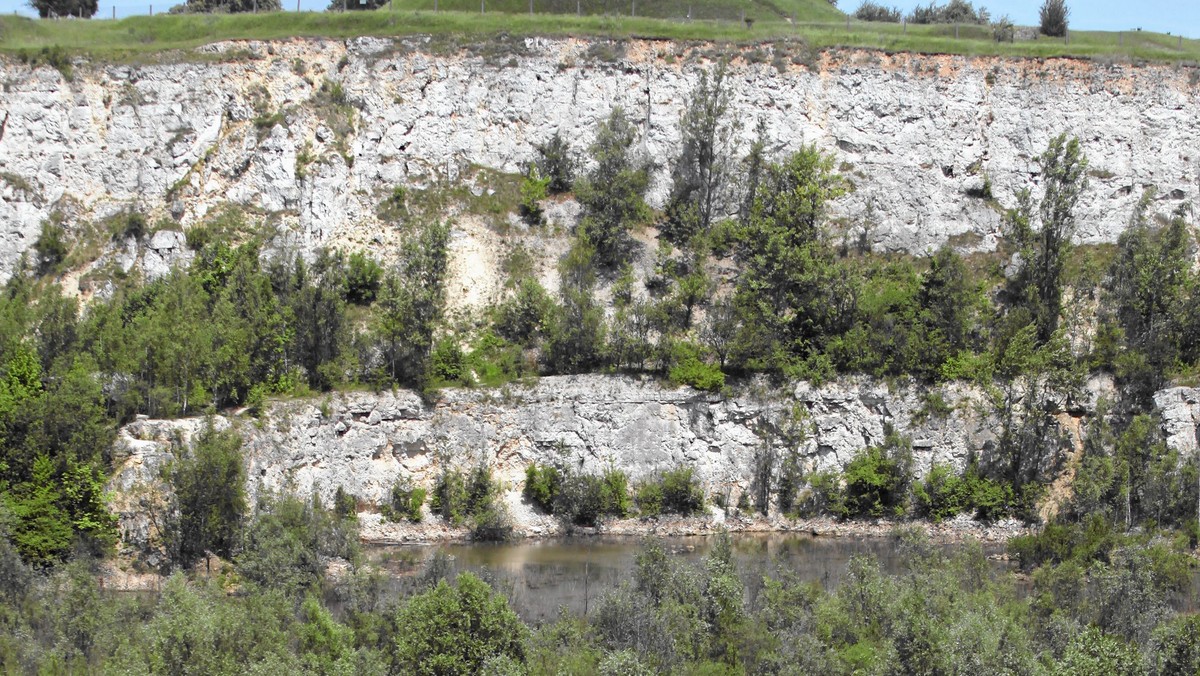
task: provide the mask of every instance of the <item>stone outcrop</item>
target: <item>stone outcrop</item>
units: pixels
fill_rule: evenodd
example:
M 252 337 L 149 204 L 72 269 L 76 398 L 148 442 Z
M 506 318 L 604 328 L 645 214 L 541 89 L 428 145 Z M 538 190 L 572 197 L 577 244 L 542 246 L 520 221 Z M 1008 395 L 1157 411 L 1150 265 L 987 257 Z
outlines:
M 273 491 L 307 496 L 316 493 L 328 505 L 339 487 L 359 498 L 368 536 L 389 537 L 374 512 L 399 480 L 430 488 L 445 467 L 467 468 L 485 461 L 509 490 L 509 501 L 519 526 L 527 531 L 548 525 L 519 500 L 526 465 L 564 460 L 587 473 L 618 467 L 634 482 L 683 464 L 694 467 L 710 495 L 724 495 L 735 501 L 753 480 L 756 455 L 769 445 L 781 453 L 796 451 L 807 469 L 839 468 L 863 448 L 883 442 L 889 427 L 911 438 L 917 471 L 924 472 L 934 461 L 961 467 L 969 453 L 983 451 L 995 443 L 996 425 L 977 391 L 955 385 L 940 392 L 949 409 L 932 410 L 921 389 L 864 379 L 844 379 L 817 388 L 805 383 L 781 389 L 757 381 L 728 398 L 669 386 L 648 378 L 596 375 L 547 377 L 527 386 L 512 385 L 496 390 L 447 390 L 431 405 L 408 390 L 340 393 L 324 399 L 275 402 L 260 419 L 215 417 L 217 427 L 233 425 L 244 435 L 249 497 Z M 189 444 L 206 424 L 200 419 L 165 421 L 139 419 L 121 430 L 113 454 L 120 466 L 111 483 L 126 542 L 146 541 L 153 495 L 163 489 L 159 476 L 179 444 Z
M 50 67 L 2 61 L 5 94 L 0 99 L 0 281 L 36 240 L 42 220 L 58 210 L 92 222 L 131 206 L 174 216 L 187 228 L 227 201 L 267 214 L 279 242 L 307 251 L 322 245 L 387 249 L 396 245 L 397 232 L 381 225 L 374 211 L 392 185 L 424 186 L 465 175 L 475 165 L 513 173 L 532 157 L 534 146 L 559 131 L 580 151 L 590 142 L 594 123 L 616 105 L 624 107 L 646 130 L 643 149 L 651 158 L 671 158 L 679 144 L 679 115 L 701 68 L 712 67 L 715 47 L 632 40 L 619 48 L 578 39 L 504 39 L 462 48 L 427 38 L 361 39 L 211 44 L 202 61 L 171 59 L 144 65 L 77 63 L 71 82 Z M 741 140 L 749 142 L 756 118 L 766 119 L 770 152 L 776 156 L 810 142 L 833 154 L 854 188 L 835 207 L 838 226 L 880 250 L 926 251 L 950 239 L 965 248 L 990 249 L 1000 228 L 999 204 L 1012 204 L 1016 190 L 1037 185 L 1036 157 L 1060 131 L 1079 136 L 1091 163 L 1091 187 L 1079 204 L 1080 241 L 1114 242 L 1145 187 L 1155 186 L 1164 211 L 1197 196 L 1200 126 L 1194 73 L 1167 65 L 1114 65 L 1065 59 L 1026 60 L 897 54 L 857 51 L 804 55 L 781 43 L 734 58 L 727 81 L 735 117 L 745 122 Z M 659 166 L 651 200 L 661 205 L 667 190 L 667 166 Z M 147 274 L 159 273 L 158 260 L 147 260 Z

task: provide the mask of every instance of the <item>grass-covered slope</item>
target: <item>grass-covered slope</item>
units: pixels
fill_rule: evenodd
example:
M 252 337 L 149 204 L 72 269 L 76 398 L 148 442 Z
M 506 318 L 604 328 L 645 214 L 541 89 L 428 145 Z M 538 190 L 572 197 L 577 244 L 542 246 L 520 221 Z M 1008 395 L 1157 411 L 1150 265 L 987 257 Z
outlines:
M 144 16 L 115 21 L 41 21 L 18 17 L 0 17 L 0 52 L 15 55 L 54 46 L 104 59 L 138 59 L 173 50 L 188 50 L 214 41 L 247 39 L 266 40 L 308 37 L 396 36 L 426 34 L 474 39 L 497 34 L 724 41 L 745 44 L 800 39 L 813 48 L 847 47 L 931 53 L 1041 57 L 1065 56 L 1192 63 L 1200 60 L 1200 41 L 1153 33 L 1072 32 L 1069 44 L 1058 37 L 995 43 L 988 26 L 910 25 L 850 21 L 824 0 L 680 0 L 663 4 L 639 3 L 638 17 L 627 16 L 631 8 L 621 2 L 622 13 L 574 15 L 574 0 L 534 0 L 558 9 L 567 4 L 568 14 L 528 13 L 528 0 L 492 0 L 487 14 L 480 14 L 476 0 L 438 0 L 440 12 L 431 11 L 434 0 L 404 0 L 391 10 L 343 13 L 286 12 L 245 15 L 178 15 Z M 694 15 L 728 13 L 729 19 L 680 21 L 690 3 Z M 755 21 L 749 26 L 739 20 L 742 10 Z M 798 18 L 794 23 L 785 18 L 793 13 Z

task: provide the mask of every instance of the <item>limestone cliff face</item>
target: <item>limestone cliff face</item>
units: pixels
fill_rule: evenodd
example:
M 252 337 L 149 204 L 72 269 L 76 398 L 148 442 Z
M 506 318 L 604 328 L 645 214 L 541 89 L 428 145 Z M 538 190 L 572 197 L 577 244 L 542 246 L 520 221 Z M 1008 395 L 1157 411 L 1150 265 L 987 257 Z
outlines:
M 136 65 L 78 64 L 70 83 L 53 69 L 2 62 L 4 94 L 0 99 L 0 279 L 6 278 L 37 237 L 42 220 L 56 210 L 68 216 L 67 224 L 104 217 L 129 205 L 178 218 L 185 228 L 222 203 L 245 205 L 269 216 L 277 245 L 306 251 L 324 245 L 388 249 L 398 236 L 374 216 L 380 197 L 396 185 L 424 186 L 441 178 L 455 179 L 472 165 L 516 172 L 556 130 L 581 151 L 590 141 L 595 121 L 621 105 L 645 126 L 644 151 L 664 164 L 678 146 L 678 116 L 701 68 L 710 67 L 715 49 L 662 42 L 629 42 L 618 59 L 602 60 L 590 41 L 529 38 L 458 50 L 413 37 L 402 41 L 371 39 L 218 44 L 202 49 L 203 61 Z M 980 195 L 986 179 L 999 203 L 1011 205 L 1016 190 L 1037 185 L 1036 158 L 1052 135 L 1065 131 L 1081 138 L 1092 165 L 1092 185 L 1079 206 L 1080 240 L 1091 242 L 1114 241 L 1145 187 L 1156 186 L 1164 208 L 1196 197 L 1200 146 L 1198 90 L 1184 70 L 1166 66 L 1107 65 L 1069 60 L 1023 60 L 846 52 L 827 53 L 806 67 L 782 45 L 767 49 L 767 60 L 747 53 L 733 60 L 728 82 L 746 142 L 759 116 L 766 120 L 772 153 L 779 154 L 809 142 L 833 153 L 855 189 L 836 204 L 838 223 L 879 249 L 925 251 L 953 237 L 968 248 L 991 249 L 1000 226 L 999 209 Z M 667 186 L 665 167 L 659 168 L 651 200 L 661 205 Z M 156 259 L 145 265 L 151 275 L 160 267 Z
M 374 511 L 388 500 L 392 486 L 402 479 L 430 489 L 445 467 L 467 469 L 484 461 L 509 488 L 508 499 L 518 526 L 527 533 L 549 524 L 519 501 L 525 467 L 531 462 L 565 461 L 585 472 L 598 473 L 611 466 L 624 470 L 634 482 L 683 464 L 695 468 L 710 496 L 725 496 L 734 504 L 755 478 L 755 457 L 766 448 L 797 453 L 805 469 L 839 469 L 861 449 L 882 443 L 889 427 L 912 439 L 916 472 L 923 474 L 935 462 L 961 467 L 970 453 L 985 453 L 995 443 L 999 426 L 981 392 L 955 384 L 939 392 L 950 409 L 932 410 L 919 387 L 888 385 L 867 379 L 844 379 L 818 387 L 803 383 L 784 388 L 755 383 L 726 398 L 669 386 L 648 378 L 591 375 L 541 378 L 536 384 L 492 390 L 445 390 L 435 404 L 425 404 L 415 392 L 343 393 L 321 400 L 285 401 L 272 404 L 261 419 L 217 417 L 217 427 L 235 426 L 244 438 L 250 497 L 269 491 L 318 496 L 328 505 L 339 487 L 359 498 L 368 537 L 393 537 Z M 205 423 L 200 418 L 171 421 L 139 420 L 122 429 L 113 452 L 119 467 L 111 483 L 127 542 L 144 540 L 155 492 L 161 490 L 160 471 L 179 443 L 189 443 Z

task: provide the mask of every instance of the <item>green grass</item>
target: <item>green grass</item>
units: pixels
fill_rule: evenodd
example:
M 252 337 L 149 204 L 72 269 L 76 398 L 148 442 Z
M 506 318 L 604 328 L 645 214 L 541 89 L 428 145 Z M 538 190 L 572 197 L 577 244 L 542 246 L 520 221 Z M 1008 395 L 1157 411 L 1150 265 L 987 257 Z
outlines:
M 40 49 L 56 46 L 104 60 L 199 59 L 215 57 L 187 51 L 218 40 L 264 40 L 308 37 L 395 36 L 425 34 L 437 38 L 431 48 L 452 48 L 497 36 L 514 37 L 531 35 L 712 41 L 744 45 L 783 40 L 801 40 L 808 48 L 855 47 L 903 52 L 1040 57 L 1066 56 L 1104 59 L 1194 63 L 1200 61 L 1200 41 L 1152 33 L 1074 32 L 1069 45 L 1062 39 L 1048 38 L 997 44 L 986 27 L 962 26 L 956 39 L 953 25 L 908 26 L 850 21 L 822 0 L 697 0 L 693 7 L 746 4 L 748 17 L 759 18 L 748 27 L 739 21 L 683 21 L 642 17 L 520 13 L 529 0 L 494 0 L 494 10 L 482 16 L 476 11 L 425 11 L 411 8 L 351 13 L 292 12 L 250 15 L 166 15 L 110 21 L 41 21 L 18 17 L 0 17 L 0 55 L 35 57 Z M 769 16 L 794 10 L 802 19 L 794 24 Z M 670 0 L 661 11 L 668 16 L 689 0 Z M 439 8 L 455 3 L 474 6 L 475 0 L 439 0 Z M 804 21 L 808 17 L 828 15 L 832 11 L 835 21 Z M 432 6 L 433 0 L 397 0 L 417 6 Z M 575 0 L 540 0 L 572 4 Z

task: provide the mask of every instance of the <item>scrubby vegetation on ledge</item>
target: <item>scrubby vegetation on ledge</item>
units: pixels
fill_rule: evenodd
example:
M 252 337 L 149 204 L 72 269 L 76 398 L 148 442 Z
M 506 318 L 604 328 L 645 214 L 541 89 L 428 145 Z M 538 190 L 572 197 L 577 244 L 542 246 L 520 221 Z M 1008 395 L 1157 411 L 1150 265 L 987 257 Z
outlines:
M 660 39 L 733 43 L 751 50 L 764 43 L 801 43 L 809 49 L 859 48 L 939 54 L 992 55 L 1039 58 L 1070 57 L 1187 63 L 1200 62 L 1200 41 L 1147 32 L 1071 31 L 1069 40 L 1042 36 L 1038 39 L 998 40 L 995 28 L 987 25 L 914 24 L 850 21 L 822 0 L 813 0 L 794 9 L 795 24 L 779 14 L 760 18 L 748 26 L 739 21 L 685 21 L 642 17 L 551 14 L 454 12 L 397 6 L 396 10 L 337 13 L 285 12 L 255 14 L 167 15 L 135 17 L 114 21 L 40 21 L 10 16 L 0 17 L 0 51 L 38 62 L 81 53 L 100 59 L 150 59 L 163 52 L 192 50 L 202 45 L 222 40 L 285 40 L 289 38 L 434 35 L 436 41 L 447 39 L 471 42 L 506 36 L 592 36 L 603 39 Z

